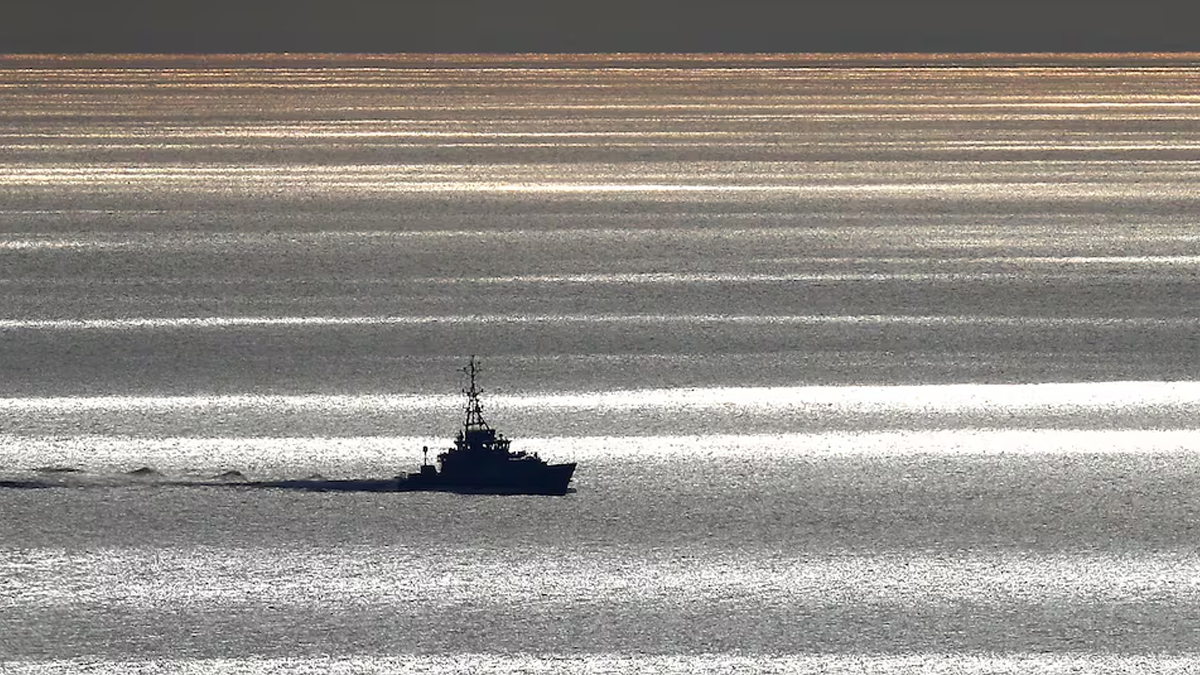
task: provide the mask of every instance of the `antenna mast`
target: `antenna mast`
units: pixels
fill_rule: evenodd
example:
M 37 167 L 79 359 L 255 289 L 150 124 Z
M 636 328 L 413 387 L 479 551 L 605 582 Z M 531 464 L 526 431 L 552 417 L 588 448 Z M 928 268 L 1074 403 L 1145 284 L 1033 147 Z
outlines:
M 469 386 L 463 389 L 463 393 L 468 397 L 465 409 L 465 418 L 464 429 L 469 430 L 475 428 L 488 429 L 488 425 L 484 419 L 479 398 L 481 391 L 476 385 L 476 376 L 480 371 L 476 364 L 475 356 L 471 355 L 468 366 L 461 369 L 469 378 Z

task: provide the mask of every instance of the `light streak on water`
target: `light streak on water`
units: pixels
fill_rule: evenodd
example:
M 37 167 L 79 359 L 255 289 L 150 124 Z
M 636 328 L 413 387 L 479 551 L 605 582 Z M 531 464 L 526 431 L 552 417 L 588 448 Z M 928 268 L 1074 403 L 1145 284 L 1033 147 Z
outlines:
M 721 409 L 836 408 L 844 412 L 898 410 L 931 414 L 994 410 L 1032 410 L 1062 408 L 1084 410 L 1120 409 L 1135 406 L 1150 408 L 1175 408 L 1200 407 L 1200 382 L 1092 382 L 1020 384 L 949 384 L 873 386 L 739 387 L 622 390 L 579 393 L 532 394 L 500 394 L 489 397 L 489 406 L 553 410 L 670 408 Z M 50 410 L 55 411 L 205 408 L 265 408 L 311 410 L 415 410 L 455 408 L 461 397 L 445 395 L 370 394 L 356 395 L 316 394 L 288 395 L 248 395 L 24 397 L 0 399 L 0 411 Z
M 739 598 L 757 596 L 760 602 L 810 605 L 893 604 L 917 607 L 969 603 L 991 608 L 1023 604 L 1090 601 L 1115 602 L 1132 597 L 1169 593 L 1180 602 L 1200 598 L 1200 559 L 1188 555 L 1052 554 L 1031 559 L 1007 552 L 936 555 L 881 556 L 873 558 L 826 556 L 782 560 L 760 555 L 733 554 L 701 562 L 667 558 L 641 568 L 631 568 L 626 561 L 591 552 L 546 569 L 544 561 L 484 559 L 476 562 L 478 574 L 466 579 L 453 559 L 432 565 L 401 549 L 388 562 L 377 558 L 348 564 L 342 554 L 306 552 L 304 563 L 291 561 L 306 574 L 271 579 L 277 602 L 289 607 L 318 603 L 322 597 L 373 598 L 389 607 L 432 601 L 420 588 L 395 583 L 418 561 L 425 562 L 422 578 L 438 590 L 441 603 L 522 604 L 537 596 L 548 605 L 681 601 L 705 603 L 716 597 Z M 131 567 L 154 566 L 170 577 L 189 573 L 196 566 L 212 570 L 219 582 L 207 587 L 179 578 L 171 585 L 154 578 L 135 578 L 105 585 L 81 598 L 73 585 L 40 594 L 38 599 L 52 606 L 107 604 L 126 607 L 175 601 L 186 603 L 218 602 L 230 595 L 252 595 L 272 566 L 286 567 L 293 550 L 248 553 L 221 549 L 181 553 L 162 551 L 156 561 L 137 549 L 84 552 L 77 554 L 96 577 L 120 577 Z M 52 571 L 65 561 L 35 552 L 22 557 L 25 564 Z M 249 578 L 237 579 L 225 570 L 251 568 Z M 0 607 L 12 606 L 30 597 L 0 598 Z M 385 567 L 372 574 L 363 573 L 366 565 Z
M 1115 675 L 1135 672 L 1156 675 L 1190 675 L 1200 668 L 1200 657 L 1170 653 L 1118 654 L 1102 651 L 1074 651 L 1067 653 L 1019 652 L 1001 653 L 992 651 L 973 653 L 947 652 L 765 655 L 728 653 L 631 655 L 622 653 L 536 653 L 522 654 L 464 653 L 440 655 L 335 657 L 323 656 L 254 658 L 172 659 L 171 672 L 187 675 L 221 672 L 242 675 L 263 675 L 285 672 L 300 675 L 323 675 L 327 673 L 360 673 L 366 675 L 383 675 L 402 671 L 416 673 L 444 673 L 450 675 L 556 675 L 567 672 L 589 675 L 625 673 L 632 675 L 713 675 L 735 672 L 750 675 L 778 675 L 782 673 L 810 673 L 876 675 L 919 672 L 934 675 L 1025 675 L 1034 672 L 1050 675 Z M 156 660 L 109 660 L 88 658 L 87 670 L 98 675 L 160 672 Z M 11 661 L 6 664 L 15 675 L 47 675 L 78 671 L 81 661 Z
M 936 326 L 1095 327 L 1145 328 L 1164 327 L 1187 327 L 1200 325 L 1200 317 L 1024 317 L 986 316 L 838 315 L 733 315 L 711 314 L 478 314 L 474 315 L 409 316 L 295 316 L 145 317 L 113 319 L 0 319 L 0 330 L 97 331 L 217 329 L 239 327 L 265 327 L 378 326 L 456 324 L 553 324 L 576 323 L 643 325 L 681 324 L 744 325 L 871 325 Z
M 611 470 L 615 462 L 634 462 L 745 461 L 751 458 L 785 464 L 832 458 L 996 457 L 1005 459 L 1082 456 L 1200 457 L 1200 443 L 1196 429 L 967 429 L 714 434 L 699 436 L 524 436 L 514 440 L 514 448 L 555 460 L 584 461 L 601 470 Z M 175 436 L 147 437 L 93 434 L 44 436 L 1 435 L 4 476 L 45 466 L 85 467 L 91 472 L 121 471 L 145 465 L 156 466 L 175 477 L 208 478 L 217 471 L 235 467 L 252 478 L 278 478 L 281 470 L 299 475 L 318 467 L 327 477 L 393 474 L 412 470 L 420 462 L 422 446 L 440 450 L 449 445 L 450 420 L 443 435 L 307 436 Z

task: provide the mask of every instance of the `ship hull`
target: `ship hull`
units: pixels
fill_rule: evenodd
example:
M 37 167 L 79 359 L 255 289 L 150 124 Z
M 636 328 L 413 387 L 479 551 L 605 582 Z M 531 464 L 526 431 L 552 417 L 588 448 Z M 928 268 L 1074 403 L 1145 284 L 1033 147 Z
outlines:
M 538 495 L 557 496 L 567 494 L 576 463 L 544 465 L 538 472 L 524 472 L 515 476 L 493 475 L 456 478 L 437 474 L 417 474 L 389 479 L 348 479 L 344 480 L 314 479 L 230 483 L 222 484 L 232 487 L 243 486 L 327 492 L 441 492 L 464 494 L 506 495 Z
M 576 467 L 576 463 L 540 465 L 534 470 L 511 470 L 492 473 L 486 472 L 459 476 L 443 474 L 411 474 L 406 478 L 399 479 L 397 491 L 435 491 L 471 494 L 518 494 L 541 495 L 565 495 L 568 491 L 568 486 Z

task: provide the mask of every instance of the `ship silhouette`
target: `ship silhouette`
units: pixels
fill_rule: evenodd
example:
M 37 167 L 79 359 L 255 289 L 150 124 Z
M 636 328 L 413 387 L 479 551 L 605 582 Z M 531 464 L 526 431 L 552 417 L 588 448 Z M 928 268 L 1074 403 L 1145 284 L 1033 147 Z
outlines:
M 424 448 L 425 460 L 418 473 L 411 473 L 398 480 L 397 490 L 432 490 L 489 494 L 520 494 L 565 495 L 576 467 L 575 463 L 550 464 L 535 454 L 510 450 L 510 440 L 491 427 L 484 418 L 477 380 L 479 369 L 473 355 L 467 366 L 462 369 L 468 378 L 468 386 L 463 389 L 466 398 L 464 422 L 454 439 L 454 446 L 438 454 L 437 459 L 440 469 L 428 463 L 428 448 Z
M 466 397 L 464 421 L 453 442 L 453 446 L 437 455 L 437 467 L 428 461 L 428 447 L 423 448 L 424 459 L 419 471 L 389 479 L 325 479 L 318 477 L 296 480 L 258 481 L 236 483 L 245 487 L 267 487 L 319 491 L 361 491 L 382 492 L 433 491 L 478 494 L 513 495 L 563 495 L 567 493 L 577 463 L 550 464 L 536 455 L 510 450 L 510 440 L 490 426 L 484 417 L 477 380 L 480 370 L 473 355 L 462 371 L 468 376 L 468 385 L 462 390 Z

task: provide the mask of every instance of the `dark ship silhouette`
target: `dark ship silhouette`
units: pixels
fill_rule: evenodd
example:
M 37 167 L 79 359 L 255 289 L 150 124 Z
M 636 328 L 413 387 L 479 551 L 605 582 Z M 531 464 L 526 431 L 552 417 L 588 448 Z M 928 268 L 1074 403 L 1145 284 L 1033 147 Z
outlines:
M 484 418 L 476 380 L 479 370 L 473 355 L 463 370 L 469 378 L 469 387 L 462 389 L 467 398 L 464 423 L 454 439 L 454 447 L 438 454 L 439 470 L 428 463 L 428 448 L 423 449 L 426 458 L 419 472 L 399 479 L 397 490 L 432 490 L 492 494 L 522 494 L 565 495 L 576 467 L 575 463 L 549 464 L 537 455 L 510 451 L 510 441 L 490 426 Z
M 437 459 L 440 469 L 428 463 L 428 448 L 423 448 L 425 458 L 419 471 L 391 479 L 326 479 L 315 477 L 307 479 L 235 483 L 247 487 L 268 487 L 320 491 L 434 491 L 479 494 L 565 495 L 575 469 L 576 463 L 549 464 L 537 455 L 510 451 L 510 441 L 490 426 L 484 418 L 476 381 L 479 370 L 473 355 L 463 370 L 470 380 L 463 392 L 467 397 L 464 423 L 454 439 L 454 446 L 438 454 Z

